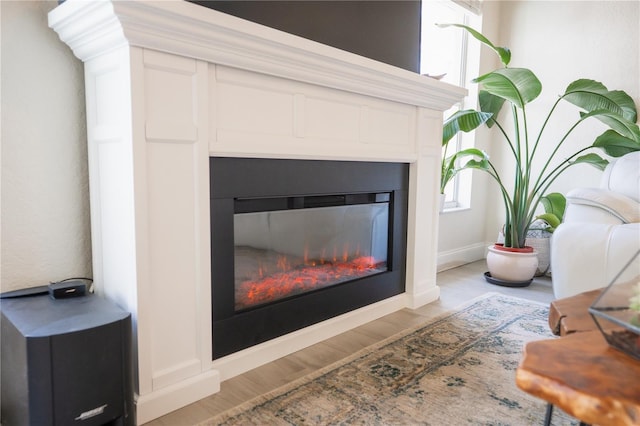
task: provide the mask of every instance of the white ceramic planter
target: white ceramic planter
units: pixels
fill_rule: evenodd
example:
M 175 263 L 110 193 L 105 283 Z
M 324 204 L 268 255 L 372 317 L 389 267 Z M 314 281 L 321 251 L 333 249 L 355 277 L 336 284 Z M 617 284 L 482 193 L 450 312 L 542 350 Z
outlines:
M 517 252 L 497 249 L 494 244 L 488 247 L 488 252 L 486 260 L 488 268 L 492 278 L 499 280 L 517 282 L 523 282 L 531 280 L 537 271 L 538 263 L 537 251 L 533 250 L 529 252 Z

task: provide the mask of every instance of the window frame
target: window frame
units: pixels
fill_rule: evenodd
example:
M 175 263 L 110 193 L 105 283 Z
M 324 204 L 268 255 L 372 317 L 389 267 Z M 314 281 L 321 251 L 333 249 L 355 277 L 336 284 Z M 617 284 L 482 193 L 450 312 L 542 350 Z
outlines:
M 459 80 L 451 83 L 467 88 L 468 93 L 462 101 L 457 103 L 450 109 L 444 112 L 445 119 L 457 109 L 477 109 L 478 92 L 477 85 L 471 84 L 470 80 L 479 74 L 480 56 L 480 43 L 469 43 L 470 37 L 466 31 L 454 28 L 444 28 L 439 31 L 448 32 L 460 31 L 461 35 L 460 57 L 458 58 L 459 70 Z M 477 0 L 422 0 L 422 20 L 424 24 L 424 15 L 430 4 L 437 4 L 444 5 L 463 15 L 463 24 L 482 32 L 482 24 L 481 3 Z M 470 208 L 472 187 L 472 173 L 467 171 L 457 174 L 447 186 L 451 190 L 445 192 L 446 196 L 444 207 L 445 211 L 457 210 Z M 475 146 L 475 132 L 465 133 L 461 132 L 456 135 L 455 139 L 449 142 L 448 154 Z M 421 59 L 424 54 L 426 42 L 423 33 L 421 32 Z M 422 59 L 420 71 L 424 75 L 426 71 Z

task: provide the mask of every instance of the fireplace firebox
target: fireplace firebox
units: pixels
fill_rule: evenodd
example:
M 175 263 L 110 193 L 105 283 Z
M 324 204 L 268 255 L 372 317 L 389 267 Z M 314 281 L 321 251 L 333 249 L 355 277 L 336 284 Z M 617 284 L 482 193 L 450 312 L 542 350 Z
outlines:
M 265 159 L 215 157 L 210 159 L 213 349 L 215 359 L 313 324 L 404 292 L 405 272 L 408 164 L 400 163 Z

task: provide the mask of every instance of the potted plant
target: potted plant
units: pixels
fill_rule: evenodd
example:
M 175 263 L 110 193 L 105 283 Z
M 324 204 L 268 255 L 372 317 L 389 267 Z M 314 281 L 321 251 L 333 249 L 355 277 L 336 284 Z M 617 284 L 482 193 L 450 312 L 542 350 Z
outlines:
M 503 66 L 472 81 L 480 84 L 479 99 L 479 110 L 469 110 L 458 116 L 453 115 L 444 126 L 464 131 L 463 119 L 472 123 L 484 122 L 489 128 L 495 125 L 508 147 L 515 166 L 515 175 L 509 179 L 497 169 L 484 152 L 478 152 L 465 162 L 454 167 L 457 172 L 466 169 L 477 169 L 489 174 L 499 187 L 505 209 L 504 243 L 490 246 L 487 261 L 489 268 L 488 278 L 516 284 L 528 284 L 536 272 L 537 262 L 533 249 L 525 246 L 526 237 L 543 194 L 563 171 L 576 164 L 586 163 L 603 170 L 608 161 L 592 151 L 600 149 L 610 156 L 617 157 L 640 149 L 640 130 L 636 124 L 637 118 L 636 107 L 631 97 L 623 91 L 610 91 L 601 83 L 593 80 L 581 79 L 572 82 L 553 105 L 541 126 L 534 126 L 527 121 L 526 106 L 541 94 L 542 84 L 531 70 L 524 68 L 508 68 L 511 56 L 509 49 L 496 46 L 480 33 L 467 26 L 459 24 L 445 24 L 440 27 L 455 26 L 463 29 L 498 54 Z M 562 158 L 556 158 L 560 148 L 579 124 L 590 119 L 597 119 L 609 128 L 591 143 Z M 580 108 L 574 123 L 567 123 L 567 129 L 564 134 L 553 136 L 546 132 L 546 126 L 560 102 L 568 102 Z M 536 168 L 532 168 L 539 148 L 543 144 L 552 143 L 551 155 L 547 158 L 540 158 Z M 505 104 L 509 107 L 504 119 L 511 119 L 511 128 L 504 126 L 499 112 Z M 502 257 L 506 254 L 510 259 L 516 257 L 516 267 Z M 540 128 L 536 135 L 532 131 L 536 127 Z M 491 114 L 489 119 L 484 120 L 485 114 Z M 504 270 L 496 269 L 505 265 Z
M 553 233 L 562 221 L 566 204 L 566 198 L 560 193 L 554 192 L 541 197 L 540 202 L 544 209 L 544 213 L 536 216 L 530 226 L 525 243 L 526 245 L 534 248 L 537 253 L 538 264 L 535 276 L 541 276 L 550 272 L 550 240 Z

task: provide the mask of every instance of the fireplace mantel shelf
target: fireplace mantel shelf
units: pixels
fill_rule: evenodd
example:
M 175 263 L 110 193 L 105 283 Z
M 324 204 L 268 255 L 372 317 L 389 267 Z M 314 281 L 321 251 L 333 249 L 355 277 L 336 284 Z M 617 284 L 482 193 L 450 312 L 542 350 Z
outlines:
M 437 299 L 436 269 L 442 112 L 463 98 L 465 89 L 183 1 L 99 1 L 67 0 L 49 13 L 49 25 L 85 64 L 85 75 L 93 269 L 96 291 L 132 313 L 136 375 L 136 416 L 140 424 L 217 392 L 221 381 L 400 309 L 418 307 Z M 404 293 L 212 361 L 210 157 L 246 157 L 395 162 L 409 163 L 406 276 Z
M 81 2 L 67 1 L 50 13 L 49 24 L 72 49 L 77 57 L 84 61 L 99 56 L 120 45 L 142 47 L 248 70 L 256 70 L 269 75 L 382 98 L 438 110 L 445 110 L 466 94 L 465 89 L 447 84 L 389 65 L 213 10 L 202 11 L 202 7 L 180 1 L 151 1 Z

